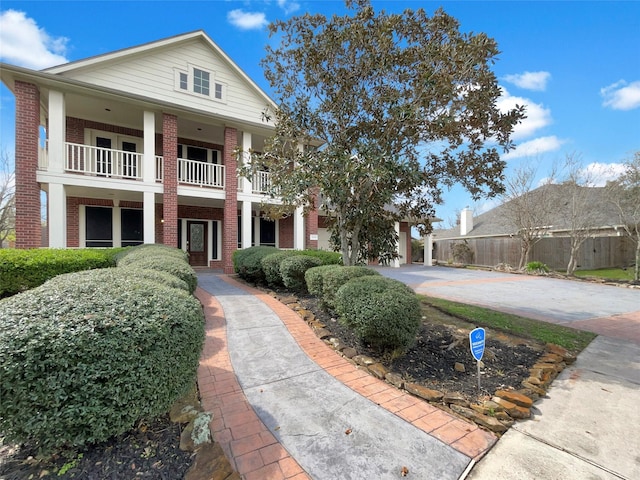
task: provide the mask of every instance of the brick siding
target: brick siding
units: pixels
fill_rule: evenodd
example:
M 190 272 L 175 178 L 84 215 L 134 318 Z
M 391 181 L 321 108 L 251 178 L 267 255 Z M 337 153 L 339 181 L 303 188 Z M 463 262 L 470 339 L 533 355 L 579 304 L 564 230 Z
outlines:
M 235 128 L 225 127 L 223 156 L 226 167 L 225 172 L 225 196 L 224 217 L 222 239 L 222 254 L 223 268 L 225 273 L 233 273 L 232 254 L 237 249 L 238 229 L 238 216 L 237 193 L 238 182 L 236 170 L 237 170 L 237 160 L 233 150 L 237 147 L 237 131 Z
M 163 228 L 163 244 L 174 247 L 178 247 L 178 242 L 177 235 L 178 231 L 177 222 L 178 215 L 177 180 L 177 116 L 163 113 L 163 140 L 164 174 L 163 189 L 164 187 L 163 204 L 164 225 Z

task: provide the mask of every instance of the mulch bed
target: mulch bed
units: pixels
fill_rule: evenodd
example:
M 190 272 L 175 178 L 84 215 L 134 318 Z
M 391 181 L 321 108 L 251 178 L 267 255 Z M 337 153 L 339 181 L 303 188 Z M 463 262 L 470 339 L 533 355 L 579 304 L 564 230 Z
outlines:
M 131 431 L 102 443 L 92 445 L 78 451 L 63 451 L 47 460 L 38 460 L 38 451 L 28 446 L 0 445 L 0 480 L 24 480 L 44 478 L 53 478 L 83 480 L 127 480 L 132 479 L 174 480 L 182 478 L 192 463 L 192 453 L 179 450 L 181 426 L 170 421 L 168 415 L 146 422 L 142 422 Z

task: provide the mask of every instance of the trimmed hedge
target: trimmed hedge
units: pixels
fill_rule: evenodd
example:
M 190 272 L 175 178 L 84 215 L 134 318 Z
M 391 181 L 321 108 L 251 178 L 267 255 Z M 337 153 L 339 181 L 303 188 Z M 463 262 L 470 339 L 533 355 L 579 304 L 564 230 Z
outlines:
M 306 291 L 305 273 L 309 268 L 320 266 L 322 259 L 305 255 L 295 255 L 283 259 L 280 264 L 280 271 L 283 283 L 288 289 L 301 292 Z
M 165 258 L 169 257 L 183 261 L 188 263 L 188 254 L 180 249 L 160 244 L 145 244 L 128 248 L 124 251 L 116 255 L 116 262 L 117 266 L 127 266 L 140 260 L 159 256 Z
M 324 304 L 332 308 L 335 307 L 335 296 L 339 288 L 351 279 L 363 276 L 381 276 L 378 272 L 367 267 L 361 266 L 344 266 L 340 268 L 328 270 L 323 274 L 323 295 L 322 299 Z
M 58 276 L 41 286 L 0 302 L 0 429 L 10 441 L 34 441 L 45 451 L 66 445 L 76 446 L 104 440 L 127 431 L 141 418 L 158 415 L 166 411 L 194 382 L 204 337 L 204 319 L 200 303 L 185 291 L 134 275 L 128 269 L 108 268 Z
M 140 268 L 136 264 L 124 267 L 121 266 L 123 274 L 132 277 L 154 281 L 164 286 L 183 290 L 186 292 L 190 292 L 190 288 L 187 282 L 168 272 L 155 269 Z
M 300 253 L 308 256 L 315 257 L 320 259 L 323 265 L 342 265 L 342 257 L 341 253 L 337 252 L 322 250 L 316 250 L 308 249 L 300 252 Z
M 284 250 L 273 253 L 266 256 L 261 259 L 261 266 L 264 273 L 265 279 L 268 285 L 274 287 L 284 285 L 280 270 L 281 263 L 285 258 L 300 255 L 300 251 L 288 250 Z
M 0 249 L 0 297 L 6 297 L 38 286 L 55 276 L 67 273 L 92 269 L 111 267 L 115 265 L 115 256 L 124 250 L 116 247 L 116 249 L 31 249 L 27 250 L 11 249 Z
M 323 285 L 325 272 L 337 268 L 341 268 L 341 266 L 336 264 L 328 264 L 310 268 L 305 273 L 305 280 L 308 292 L 322 301 L 323 295 Z
M 396 280 L 380 276 L 366 276 L 353 279 L 344 284 L 336 293 L 335 302 L 336 310 L 344 324 L 353 329 L 359 338 L 375 347 L 383 349 L 405 349 L 412 345 L 421 326 L 421 312 L 420 303 L 415 293 L 406 285 Z
M 191 266 L 185 261 L 171 255 L 167 256 L 158 254 L 148 257 L 138 258 L 133 262 L 127 263 L 128 266 L 140 269 L 155 270 L 171 274 L 186 283 L 189 293 L 193 293 L 197 286 L 197 277 L 195 272 Z
M 234 270 L 244 280 L 256 283 L 261 283 L 265 282 L 265 275 L 261 264 L 261 260 L 268 255 L 280 251 L 274 247 L 262 246 L 256 246 L 245 249 L 236 250 L 233 255 Z

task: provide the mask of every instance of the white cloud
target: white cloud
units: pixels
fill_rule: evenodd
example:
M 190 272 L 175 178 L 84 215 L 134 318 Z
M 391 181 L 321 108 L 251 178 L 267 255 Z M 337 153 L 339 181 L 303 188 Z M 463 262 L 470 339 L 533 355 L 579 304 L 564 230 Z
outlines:
M 617 178 L 625 172 L 625 165 L 621 163 L 608 163 L 594 162 L 587 165 L 583 169 L 587 178 L 593 179 L 593 186 L 602 186 L 606 185 L 607 181 L 613 180 Z
M 24 11 L 6 10 L 0 14 L 0 57 L 5 62 L 34 69 L 41 69 L 69 62 L 65 56 L 68 39 L 64 37 L 52 37 L 43 29 L 38 26 L 34 19 L 27 17 Z
M 497 101 L 497 107 L 502 113 L 512 109 L 517 105 L 524 105 L 526 108 L 525 114 L 527 118 L 523 120 L 515 126 L 511 138 L 516 140 L 532 136 L 538 130 L 552 123 L 551 111 L 543 106 L 523 97 L 514 96 L 510 95 L 506 89 L 502 88 L 503 94 Z
M 261 12 L 246 12 L 241 9 L 236 9 L 228 12 L 227 19 L 231 24 L 243 30 L 260 29 L 268 24 L 265 14 Z
M 300 8 L 300 4 L 294 1 L 284 0 L 277 0 L 278 6 L 283 10 L 285 14 L 289 14 L 296 11 Z
M 599 92 L 604 99 L 603 106 L 618 110 L 630 110 L 640 107 L 640 81 L 635 81 L 629 84 L 625 80 L 621 80 L 613 84 L 603 88 Z
M 547 136 L 534 139 L 520 144 L 514 149 L 501 157 L 504 160 L 509 160 L 524 157 L 534 157 L 543 153 L 554 151 L 559 149 L 565 141 L 557 138 L 556 136 Z
M 546 85 L 551 76 L 549 72 L 542 71 L 536 72 L 528 72 L 528 71 L 521 74 L 513 74 L 504 76 L 504 80 L 517 86 L 524 89 L 539 91 L 543 91 L 546 89 Z

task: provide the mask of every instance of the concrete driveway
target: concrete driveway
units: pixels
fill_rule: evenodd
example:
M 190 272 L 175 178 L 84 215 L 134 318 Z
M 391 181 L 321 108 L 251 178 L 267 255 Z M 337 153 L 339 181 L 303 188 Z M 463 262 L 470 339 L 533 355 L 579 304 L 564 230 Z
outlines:
M 640 479 L 640 306 L 640 290 L 566 280 L 444 267 L 407 266 L 399 269 L 379 268 L 381 274 L 405 282 L 420 293 L 478 305 L 601 334 L 579 355 L 575 364 L 564 370 L 551 386 L 547 396 L 533 405 L 537 411 L 533 419 L 515 424 L 473 469 L 467 478 L 474 480 L 516 479 L 529 480 Z

